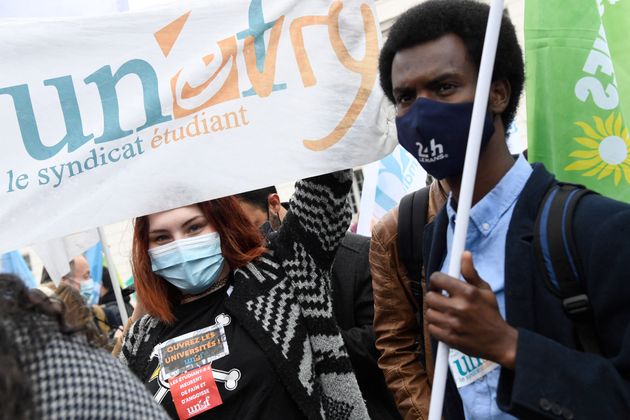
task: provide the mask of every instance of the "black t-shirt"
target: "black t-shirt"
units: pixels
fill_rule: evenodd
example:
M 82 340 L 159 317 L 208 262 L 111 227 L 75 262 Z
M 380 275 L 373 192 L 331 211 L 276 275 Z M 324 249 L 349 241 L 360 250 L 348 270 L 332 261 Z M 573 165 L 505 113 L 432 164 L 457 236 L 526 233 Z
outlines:
M 222 404 L 200 414 L 194 418 L 213 419 L 302 419 L 304 416 L 285 388 L 261 349 L 235 319 L 231 317 L 225 309 L 224 302 L 228 297 L 226 287 L 202 298 L 179 306 L 173 309 L 177 320 L 172 326 L 164 328 L 159 337 L 156 347 L 168 340 L 221 323 L 224 328 L 229 354 L 212 361 L 211 366 Z M 154 349 L 147 371 L 142 379 L 153 396 L 173 418 L 179 418 L 170 391 L 168 382 L 159 374 L 161 367 Z

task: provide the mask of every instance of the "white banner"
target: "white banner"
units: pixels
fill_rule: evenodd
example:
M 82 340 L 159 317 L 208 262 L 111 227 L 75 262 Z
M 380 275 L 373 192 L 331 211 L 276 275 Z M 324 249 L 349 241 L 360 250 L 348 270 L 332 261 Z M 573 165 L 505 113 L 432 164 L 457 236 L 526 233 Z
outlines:
M 69 262 L 96 244 L 99 240 L 98 233 L 93 229 L 88 231 L 75 233 L 64 237 L 51 240 L 33 245 L 35 251 L 41 259 L 46 270 L 57 287 L 63 276 L 67 274 L 71 271 Z
M 0 18 L 21 18 L 44 17 L 77 16 L 93 16 L 129 10 L 128 9 L 128 0 L 56 0 L 52 1 L 48 0 L 20 0 L 18 1 L 6 1 L 0 2 Z
M 1 130 L 0 157 L 0 251 L 166 209 L 375 161 L 390 152 L 395 144 L 392 108 L 386 107 L 376 78 L 380 35 L 373 2 L 363 0 L 336 2 L 293 0 L 231 0 L 182 2 L 168 8 L 91 18 L 70 18 L 20 22 L 10 21 L 0 25 L 0 121 Z

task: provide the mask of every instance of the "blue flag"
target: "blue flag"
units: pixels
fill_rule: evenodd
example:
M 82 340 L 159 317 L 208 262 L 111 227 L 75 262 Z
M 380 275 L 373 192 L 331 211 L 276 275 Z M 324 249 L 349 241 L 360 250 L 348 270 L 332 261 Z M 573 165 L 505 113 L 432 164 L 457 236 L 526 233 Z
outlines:
M 97 304 L 99 300 L 102 283 L 103 263 L 102 245 L 100 241 L 85 252 L 85 256 L 90 266 L 91 276 L 94 282 L 94 290 L 92 295 L 87 303 L 90 304 Z
M 32 288 L 37 286 L 34 276 L 20 252 L 16 251 L 13 251 L 8 253 L 3 254 L 1 258 L 0 272 L 13 274 L 17 276 L 24 282 L 27 287 Z

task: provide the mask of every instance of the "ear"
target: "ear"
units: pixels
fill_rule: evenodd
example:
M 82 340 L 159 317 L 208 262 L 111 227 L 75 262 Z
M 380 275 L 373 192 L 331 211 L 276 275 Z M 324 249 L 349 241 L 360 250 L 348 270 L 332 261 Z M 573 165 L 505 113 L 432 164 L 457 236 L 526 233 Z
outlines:
M 501 114 L 505 111 L 509 102 L 511 94 L 511 88 L 509 82 L 505 79 L 493 81 L 491 84 L 489 100 L 489 108 L 494 115 Z
M 268 203 L 269 209 L 273 211 L 276 215 L 280 212 L 281 202 L 279 195 L 277 193 L 273 193 L 268 196 Z

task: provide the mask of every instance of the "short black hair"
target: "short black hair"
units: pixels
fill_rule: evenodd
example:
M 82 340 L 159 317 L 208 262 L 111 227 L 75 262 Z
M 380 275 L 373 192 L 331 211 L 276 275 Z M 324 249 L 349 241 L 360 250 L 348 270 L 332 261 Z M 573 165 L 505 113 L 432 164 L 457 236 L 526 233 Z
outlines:
M 112 291 L 113 290 L 112 283 L 108 268 L 103 266 L 101 269 L 102 271 L 101 283 L 101 287 L 102 287 L 108 291 Z
M 275 186 L 271 186 L 263 188 L 254 190 L 242 193 L 236 195 L 237 198 L 256 207 L 265 212 L 269 211 L 268 210 L 268 199 L 269 195 L 273 194 L 277 194 L 277 190 Z
M 380 84 L 389 100 L 394 103 L 392 80 L 391 73 L 393 60 L 397 52 L 421 44 L 435 40 L 449 34 L 455 34 L 463 40 L 472 63 L 479 69 L 489 11 L 489 5 L 472 0 L 428 0 L 408 10 L 400 16 L 391 28 L 387 39 L 381 51 L 379 60 Z M 506 109 L 501 115 L 506 130 L 514 119 L 524 84 L 524 65 L 521 47 L 518 42 L 515 29 L 505 12 L 502 19 L 492 81 L 506 79 L 510 83 L 511 95 Z

